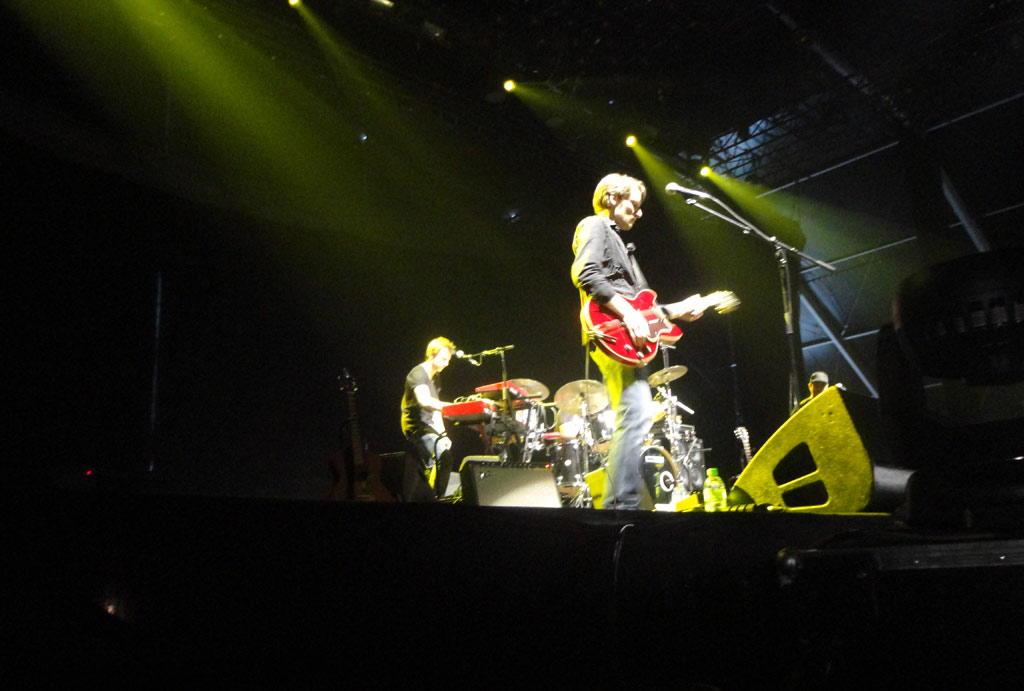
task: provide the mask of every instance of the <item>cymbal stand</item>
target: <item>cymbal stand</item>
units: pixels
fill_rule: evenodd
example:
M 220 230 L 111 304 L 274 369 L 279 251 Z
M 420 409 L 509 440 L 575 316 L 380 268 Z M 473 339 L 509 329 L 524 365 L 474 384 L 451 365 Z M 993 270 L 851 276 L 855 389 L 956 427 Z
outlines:
M 591 446 L 594 437 L 589 413 L 589 391 L 585 390 L 580 403 L 581 426 L 576 435 L 579 453 L 579 472 L 574 483 L 580 487 L 580 491 L 573 497 L 570 506 L 574 508 L 591 508 L 593 504 L 593 496 L 586 478 L 591 470 Z M 592 332 L 587 333 L 587 340 L 584 350 L 584 381 L 590 381 L 590 351 L 599 332 Z
M 580 405 L 581 424 L 576 434 L 576 441 L 578 453 L 578 462 L 573 469 L 575 473 L 569 486 L 579 487 L 579 491 L 572 497 L 569 506 L 573 508 L 590 508 L 593 503 L 593 498 L 586 480 L 586 476 L 589 471 L 590 461 L 590 448 L 593 441 L 593 434 L 589 419 L 588 392 L 584 392 Z
M 522 463 L 526 464 L 530 463 L 534 452 L 543 448 L 543 434 L 547 426 L 546 414 L 543 405 L 538 401 L 532 399 L 528 400 L 526 427 L 523 443 Z

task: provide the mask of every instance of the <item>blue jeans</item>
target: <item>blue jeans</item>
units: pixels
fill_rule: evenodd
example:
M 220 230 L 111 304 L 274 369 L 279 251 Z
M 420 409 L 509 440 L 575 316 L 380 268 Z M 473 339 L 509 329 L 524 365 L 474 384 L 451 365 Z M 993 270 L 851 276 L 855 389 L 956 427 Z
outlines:
M 425 476 L 439 498 L 445 496 L 452 468 L 452 459 L 449 450 L 451 445 L 447 436 L 442 436 L 430 430 L 423 429 L 418 433 L 410 434 L 407 438 L 415 450 L 424 467 Z M 430 476 L 436 462 L 437 468 L 432 482 Z
M 607 460 L 607 480 L 602 508 L 636 510 L 641 509 L 646 489 L 642 472 L 643 460 L 642 451 L 652 424 L 652 409 L 653 401 L 650 387 L 647 381 L 647 367 L 635 368 L 623 365 L 611 359 L 597 348 L 590 354 L 600 370 L 610 398 L 610 404 L 616 412 L 616 426 L 612 437 Z

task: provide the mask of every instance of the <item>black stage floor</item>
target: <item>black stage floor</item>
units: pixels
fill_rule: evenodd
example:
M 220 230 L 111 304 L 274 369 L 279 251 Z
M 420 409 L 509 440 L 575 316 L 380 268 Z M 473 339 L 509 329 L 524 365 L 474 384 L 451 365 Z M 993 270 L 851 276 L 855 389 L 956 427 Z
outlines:
M 6 672 L 24 684 L 58 679 L 198 686 L 232 681 L 257 686 L 324 682 L 348 688 L 588 688 L 683 689 L 716 688 L 954 688 L 997 683 L 1024 670 L 1020 657 L 1024 541 L 1011 534 L 914 532 L 890 516 L 777 513 L 680 514 L 466 506 L 462 504 L 376 504 L 53 492 L 19 497 L 5 526 L 11 540 L 5 649 L 16 652 Z

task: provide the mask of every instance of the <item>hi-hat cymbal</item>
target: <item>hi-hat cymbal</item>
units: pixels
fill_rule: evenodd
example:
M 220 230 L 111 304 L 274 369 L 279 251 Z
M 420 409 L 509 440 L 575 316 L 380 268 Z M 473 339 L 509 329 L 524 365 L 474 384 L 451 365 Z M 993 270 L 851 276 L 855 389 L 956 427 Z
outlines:
M 607 390 L 601 382 L 590 380 L 578 380 L 564 385 L 556 392 L 554 400 L 559 410 L 564 413 L 581 414 L 584 402 L 586 402 L 587 414 L 595 414 L 608 406 L 609 400 Z
M 648 378 L 648 383 L 653 387 L 657 387 L 675 380 L 683 376 L 688 371 L 687 367 L 679 365 L 674 365 L 658 371 L 652 374 Z
M 508 380 L 513 384 L 525 391 L 527 396 L 539 400 L 544 400 L 549 396 L 550 392 L 548 388 L 542 383 L 533 379 L 521 378 Z

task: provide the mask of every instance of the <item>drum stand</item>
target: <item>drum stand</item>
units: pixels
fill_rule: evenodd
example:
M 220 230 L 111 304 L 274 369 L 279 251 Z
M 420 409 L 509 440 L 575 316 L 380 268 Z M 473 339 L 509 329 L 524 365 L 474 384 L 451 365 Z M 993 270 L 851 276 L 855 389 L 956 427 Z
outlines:
M 580 404 L 580 414 L 582 423 L 576 435 L 579 455 L 579 461 L 578 472 L 570 486 L 579 487 L 579 491 L 572 497 L 568 505 L 573 508 L 593 508 L 593 496 L 586 478 L 591 471 L 591 449 L 594 442 L 594 436 L 590 414 L 587 391 L 583 393 Z M 593 337 L 588 334 L 587 343 L 584 348 L 584 381 L 589 381 L 590 361 L 589 351 L 593 344 Z
M 547 416 L 544 404 L 531 400 L 528 405 L 526 422 L 522 423 L 525 427 L 525 432 L 523 436 L 522 464 L 530 464 L 534 452 L 544 448 L 543 436 L 547 428 Z
M 589 415 L 589 407 L 586 395 L 583 395 L 580 406 L 581 424 L 576 436 L 579 455 L 578 467 L 573 470 L 578 471 L 571 485 L 580 488 L 570 501 L 569 506 L 575 508 L 591 508 L 593 504 L 593 497 L 586 479 L 587 475 L 590 471 L 590 463 L 591 449 L 594 443 L 594 436 Z
M 667 383 L 657 387 L 665 410 L 666 418 L 666 437 L 669 443 L 669 452 L 674 468 L 675 476 L 674 495 L 681 488 L 689 494 L 698 491 L 691 481 L 693 474 L 695 461 L 692 454 L 695 444 L 694 440 L 684 445 L 682 423 L 676 413 L 676 408 L 691 415 L 696 411 L 679 402 Z

